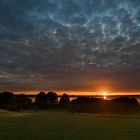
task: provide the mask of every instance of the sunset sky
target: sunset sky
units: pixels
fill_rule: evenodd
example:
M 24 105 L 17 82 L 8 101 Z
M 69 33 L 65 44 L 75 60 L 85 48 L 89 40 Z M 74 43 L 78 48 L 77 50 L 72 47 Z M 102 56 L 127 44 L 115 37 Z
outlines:
M 58 92 L 69 92 L 77 94 L 84 93 L 93 93 L 95 94 L 101 92 L 131 94 L 140 93 L 140 0 L 0 0 L 0 91 L 5 91 L 5 90 L 22 92 L 23 91 L 29 92 L 34 91 L 46 91 L 50 90 Z

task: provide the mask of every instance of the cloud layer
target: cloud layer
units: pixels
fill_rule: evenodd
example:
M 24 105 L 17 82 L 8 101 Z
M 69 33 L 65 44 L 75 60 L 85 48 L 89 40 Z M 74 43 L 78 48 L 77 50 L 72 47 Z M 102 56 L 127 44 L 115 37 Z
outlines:
M 87 0 L 19 0 L 1 0 L 0 3 L 0 89 L 3 90 L 7 89 L 14 90 L 27 90 L 48 89 L 57 90 L 98 91 L 103 87 L 113 91 L 140 91 L 140 10 L 140 0 Z

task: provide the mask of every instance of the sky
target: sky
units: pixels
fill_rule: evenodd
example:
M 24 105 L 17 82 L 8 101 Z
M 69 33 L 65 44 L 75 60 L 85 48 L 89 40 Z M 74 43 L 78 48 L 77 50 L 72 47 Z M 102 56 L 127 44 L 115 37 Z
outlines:
M 0 91 L 10 90 L 11 91 L 28 91 L 45 90 L 73 92 L 77 93 L 84 92 L 96 92 L 105 91 L 115 93 L 119 92 L 126 93 L 130 93 L 140 92 L 140 0 L 0 0 Z

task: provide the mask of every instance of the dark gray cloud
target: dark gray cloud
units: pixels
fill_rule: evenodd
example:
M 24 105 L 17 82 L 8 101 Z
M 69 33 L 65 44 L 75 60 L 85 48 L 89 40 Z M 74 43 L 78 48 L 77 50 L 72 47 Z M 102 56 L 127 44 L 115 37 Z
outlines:
M 87 0 L 19 0 L 1 0 L 0 3 L 0 89 L 4 90 L 8 89 L 13 90 L 38 90 L 42 89 L 63 90 L 77 90 L 82 91 L 100 90 L 100 87 L 106 87 L 113 91 L 140 91 L 140 10 L 140 0 Z

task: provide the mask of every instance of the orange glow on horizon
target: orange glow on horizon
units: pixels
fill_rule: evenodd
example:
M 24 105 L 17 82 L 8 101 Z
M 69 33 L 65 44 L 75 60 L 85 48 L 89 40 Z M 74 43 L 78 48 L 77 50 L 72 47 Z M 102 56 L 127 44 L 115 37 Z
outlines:
M 61 94 L 65 93 L 69 95 L 100 95 L 104 96 L 111 95 L 140 95 L 140 92 L 110 92 L 96 91 L 92 92 L 94 91 L 85 91 L 87 92 L 83 91 L 62 91 L 48 90 L 38 90 L 36 91 L 13 91 L 14 93 L 19 94 L 37 94 L 41 91 L 46 92 L 46 93 L 50 91 L 56 92 L 58 95 L 63 95 Z
M 103 99 L 106 100 L 107 98 L 107 92 L 103 92 L 102 95 L 103 95 Z

